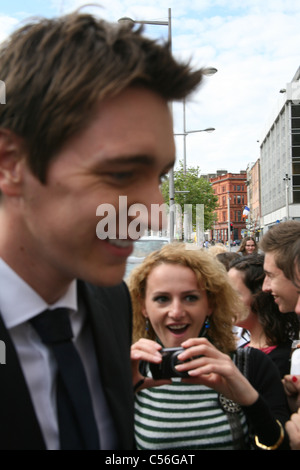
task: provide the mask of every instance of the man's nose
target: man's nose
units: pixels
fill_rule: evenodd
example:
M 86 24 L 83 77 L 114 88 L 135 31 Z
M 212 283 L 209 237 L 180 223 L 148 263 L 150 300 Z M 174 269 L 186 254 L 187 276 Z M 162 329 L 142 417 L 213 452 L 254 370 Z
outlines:
M 148 226 L 148 228 L 154 231 L 159 231 L 168 226 L 168 215 L 167 206 L 163 198 L 162 194 L 158 185 L 149 185 L 149 187 L 144 195 L 144 203 L 146 210 L 144 213 L 145 217 L 143 219 L 144 224 Z
M 271 290 L 271 284 L 269 279 L 268 276 L 265 276 L 262 287 L 262 290 L 265 292 L 270 292 Z
M 296 304 L 295 309 L 294 308 L 296 314 L 300 315 L 300 294 L 298 294 L 298 299 Z

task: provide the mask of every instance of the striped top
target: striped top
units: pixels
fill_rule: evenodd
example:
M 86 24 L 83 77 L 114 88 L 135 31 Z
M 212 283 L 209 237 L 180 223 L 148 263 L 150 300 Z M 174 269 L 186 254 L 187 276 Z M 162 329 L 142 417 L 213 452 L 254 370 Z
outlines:
M 226 414 L 220 406 L 217 392 L 202 385 L 192 385 L 174 381 L 172 385 L 166 385 L 142 390 L 135 395 L 135 434 L 137 449 L 144 450 L 168 449 L 189 450 L 230 450 L 234 448 L 230 425 Z M 245 415 L 240 411 L 239 416 L 245 439 L 248 433 Z

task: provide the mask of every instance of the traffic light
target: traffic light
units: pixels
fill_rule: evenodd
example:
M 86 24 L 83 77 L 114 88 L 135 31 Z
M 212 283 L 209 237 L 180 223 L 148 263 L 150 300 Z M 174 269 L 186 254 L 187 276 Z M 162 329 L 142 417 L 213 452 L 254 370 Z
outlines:
M 233 223 L 230 223 L 230 230 L 232 233 L 233 229 Z

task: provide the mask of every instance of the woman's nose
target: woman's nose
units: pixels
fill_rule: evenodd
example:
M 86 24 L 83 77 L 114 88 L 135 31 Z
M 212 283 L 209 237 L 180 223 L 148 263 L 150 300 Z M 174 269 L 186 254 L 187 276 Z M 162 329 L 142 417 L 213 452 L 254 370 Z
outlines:
M 185 311 L 182 304 L 180 300 L 174 300 L 171 305 L 169 316 L 177 320 L 181 318 L 185 315 Z

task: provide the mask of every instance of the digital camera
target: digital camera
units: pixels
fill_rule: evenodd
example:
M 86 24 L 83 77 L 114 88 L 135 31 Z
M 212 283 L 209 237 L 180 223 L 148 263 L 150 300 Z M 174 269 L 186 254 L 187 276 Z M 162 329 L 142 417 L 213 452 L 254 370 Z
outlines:
M 160 364 L 149 363 L 150 370 L 154 379 L 167 379 L 173 377 L 190 377 L 186 371 L 180 372 L 176 370 L 175 366 L 183 362 L 176 357 L 185 349 L 181 347 L 176 347 L 174 348 L 164 348 L 160 351 L 162 355 L 162 360 Z

